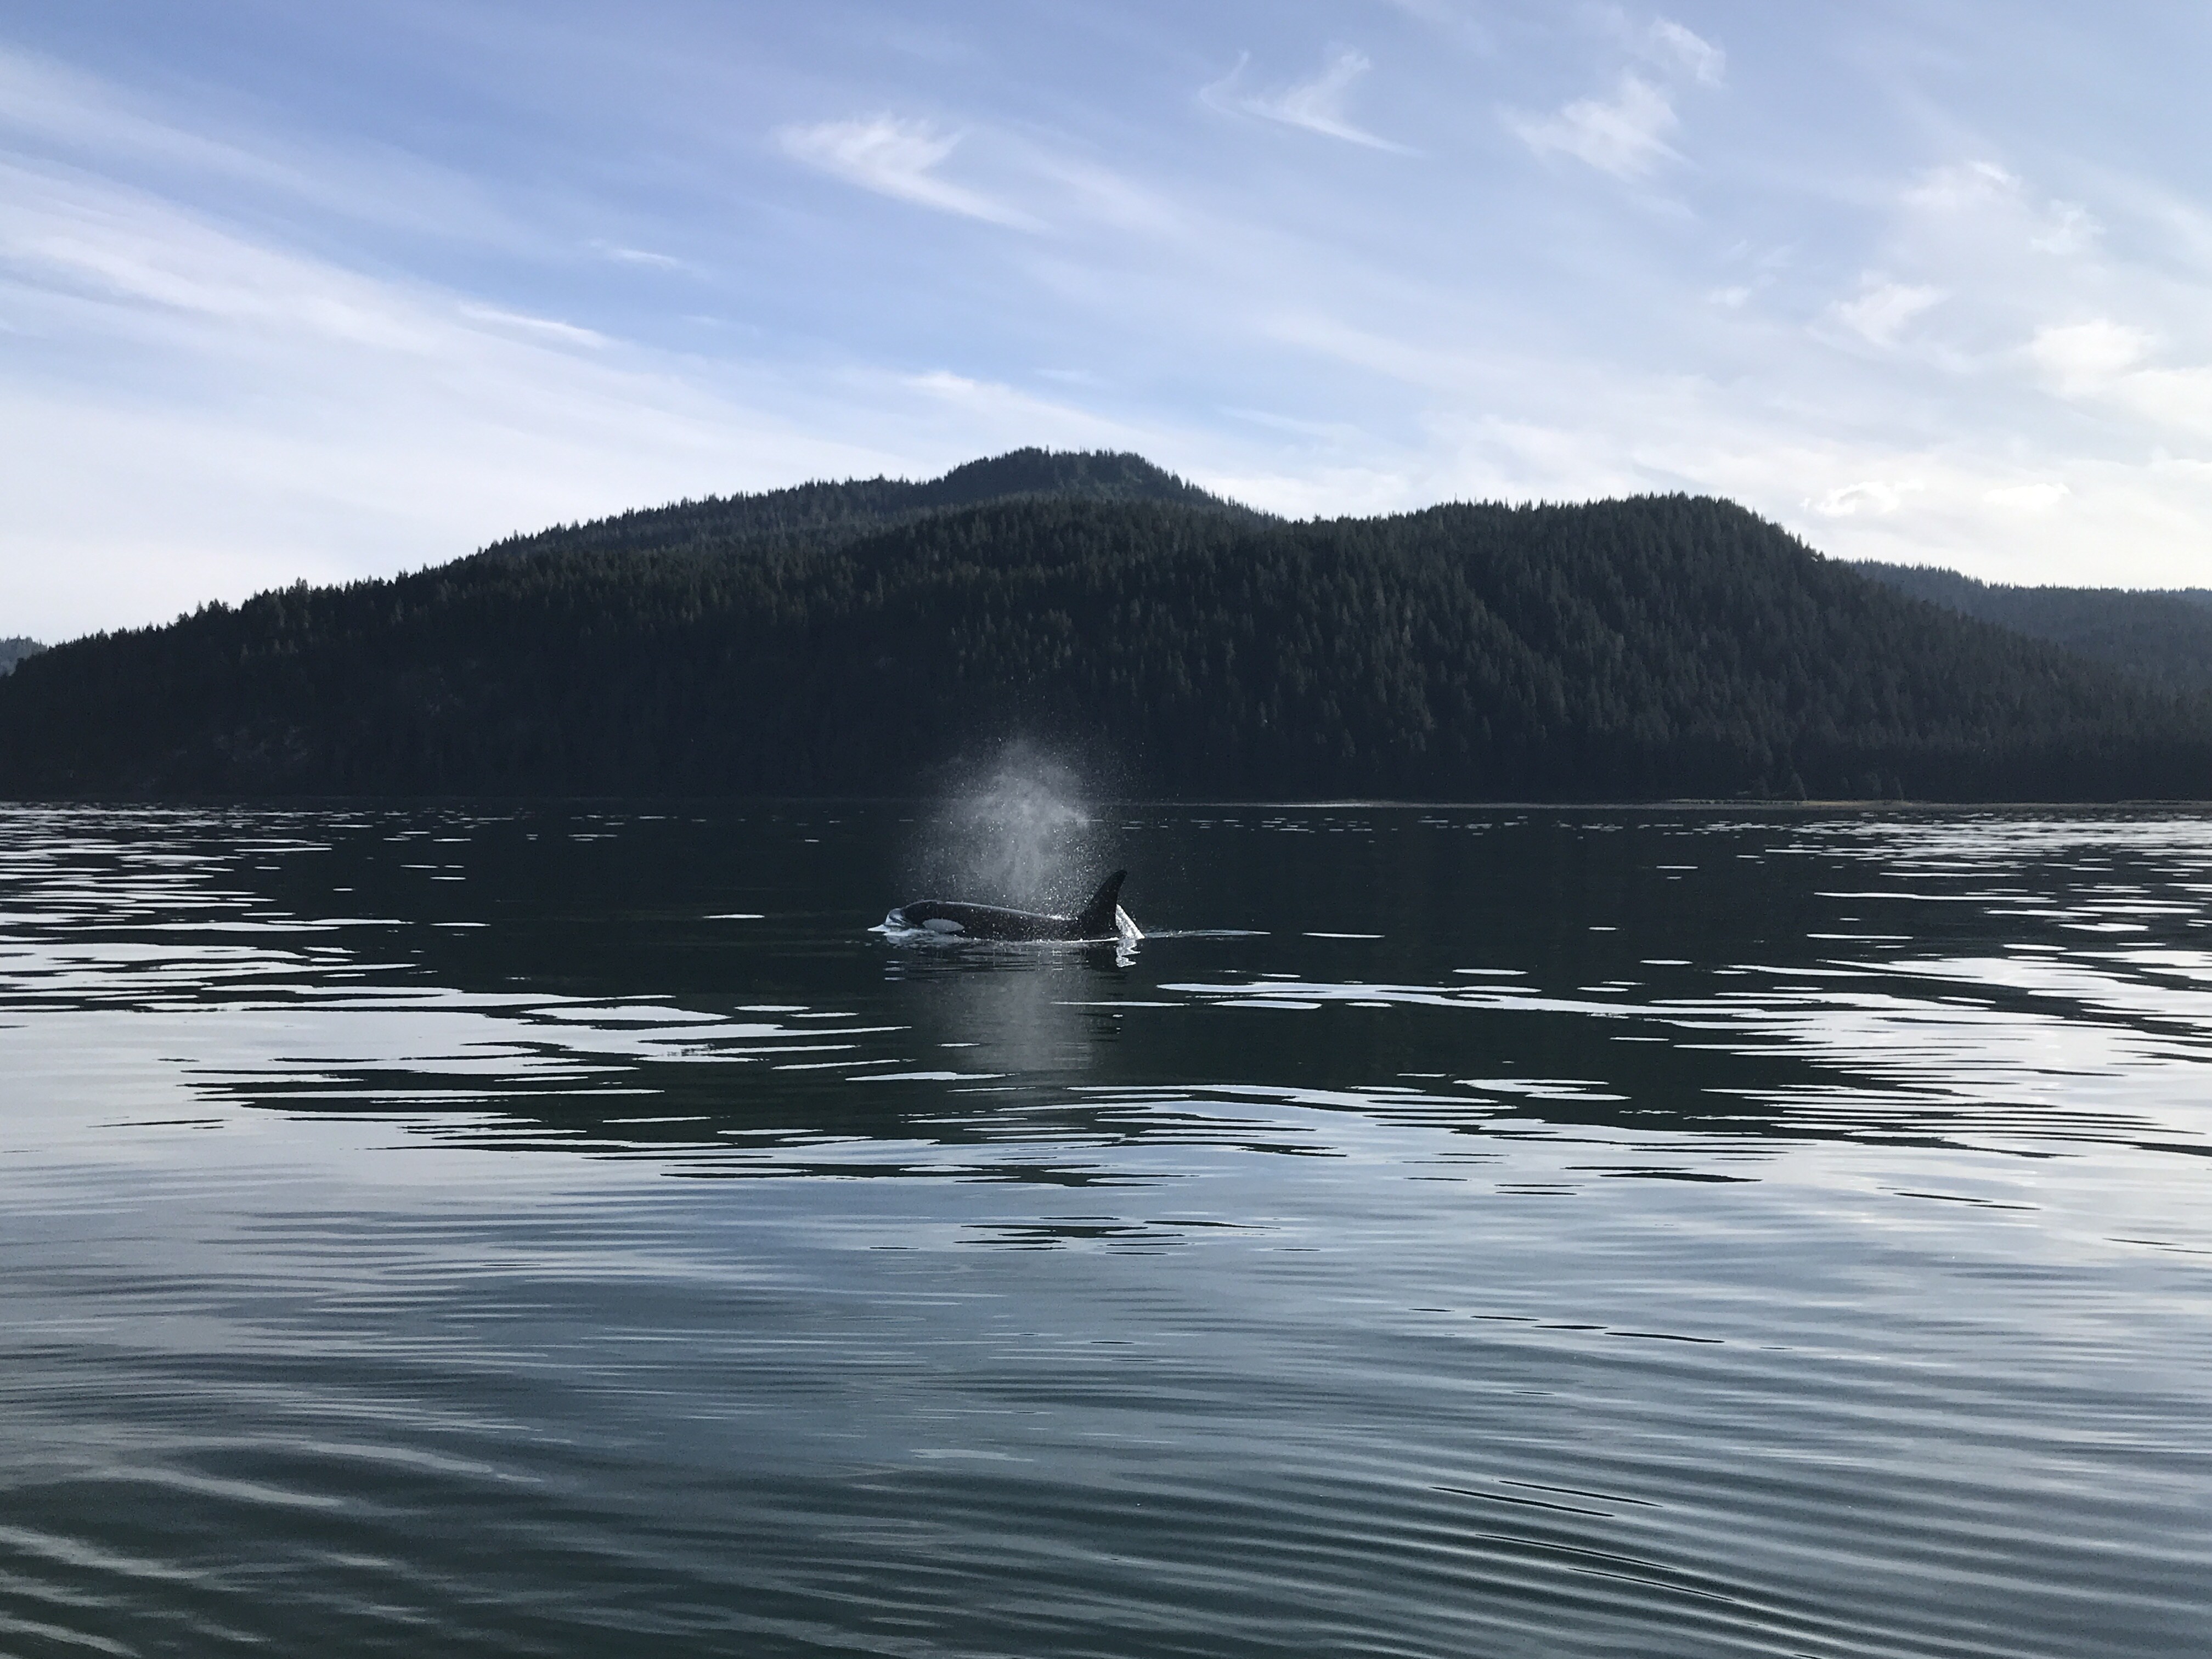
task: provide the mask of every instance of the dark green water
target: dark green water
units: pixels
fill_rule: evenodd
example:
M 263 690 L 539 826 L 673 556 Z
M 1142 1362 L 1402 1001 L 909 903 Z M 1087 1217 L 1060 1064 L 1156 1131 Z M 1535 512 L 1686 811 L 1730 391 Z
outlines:
M 0 1653 L 45 1654 L 1718 1655 L 2180 1655 L 2212 1645 L 2212 820 L 2175 815 L 1802 817 L 1345 809 L 1111 809 L 1095 850 L 1127 864 L 1139 947 L 920 951 L 866 931 L 910 890 L 918 830 L 896 807 L 767 812 L 0 811 Z

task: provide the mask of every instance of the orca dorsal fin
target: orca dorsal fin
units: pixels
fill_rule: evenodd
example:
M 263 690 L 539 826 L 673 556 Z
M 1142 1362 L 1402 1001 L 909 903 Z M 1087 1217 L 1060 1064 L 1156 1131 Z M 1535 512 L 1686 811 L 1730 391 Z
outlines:
M 1125 869 L 1112 873 L 1104 880 L 1085 908 L 1075 918 L 1081 936 L 1102 938 L 1115 935 L 1118 932 L 1115 918 L 1120 890 L 1127 873 Z

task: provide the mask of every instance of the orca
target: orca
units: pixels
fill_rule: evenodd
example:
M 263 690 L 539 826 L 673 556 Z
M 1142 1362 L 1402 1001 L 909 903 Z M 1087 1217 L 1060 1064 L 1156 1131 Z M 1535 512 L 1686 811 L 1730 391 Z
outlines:
M 1119 894 L 1127 872 L 1117 870 L 1107 878 L 1082 910 L 1073 915 L 1042 914 L 984 904 L 934 899 L 919 901 L 894 908 L 885 919 L 888 930 L 917 930 L 947 938 L 1029 941 L 1080 941 L 1112 940 L 1135 934 L 1137 930 L 1119 907 Z

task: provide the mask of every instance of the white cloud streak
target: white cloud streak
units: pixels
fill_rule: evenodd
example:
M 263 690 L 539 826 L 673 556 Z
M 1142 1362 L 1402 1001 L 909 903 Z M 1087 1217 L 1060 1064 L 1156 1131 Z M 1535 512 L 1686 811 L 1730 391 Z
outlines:
M 2057 394 L 2070 400 L 2097 402 L 2151 426 L 2162 441 L 2178 438 L 2201 441 L 2212 436 L 2212 365 L 2165 367 L 2148 362 L 2154 341 L 2147 331 L 2102 318 L 2081 323 L 2046 326 L 2038 331 L 2027 351 Z
M 1653 21 L 1646 34 L 1646 53 L 1656 61 L 1686 74 L 1702 85 L 1717 88 L 1723 84 L 1727 54 L 1719 47 L 1705 40 L 1680 23 L 1662 17 Z
M 43 638 L 161 619 L 213 597 L 234 599 L 295 580 L 337 580 L 453 558 L 503 534 L 717 489 L 766 488 L 805 477 L 902 472 L 917 454 L 945 465 L 1004 441 L 1013 420 L 969 415 L 927 388 L 817 374 L 801 387 L 775 372 L 725 362 L 705 373 L 591 329 L 435 288 L 363 273 L 264 242 L 144 193 L 82 176 L 0 166 L 0 291 L 22 349 L 0 367 L 0 497 L 9 501 L 9 532 L 0 557 L 0 621 Z M 30 365 L 66 349 L 72 368 L 58 379 Z
M 1943 290 L 1934 286 L 1899 283 L 1869 277 L 1857 297 L 1834 307 L 1835 314 L 1849 329 L 1869 343 L 1885 349 L 1896 348 L 1901 336 L 1916 319 L 1948 297 Z
M 1563 154 L 1621 179 L 1631 180 L 1648 175 L 1662 161 L 1680 159 L 1666 140 L 1680 124 L 1669 94 L 1636 74 L 1624 74 L 1612 98 L 1573 100 L 1552 116 L 1539 118 L 1508 113 L 1510 130 L 1536 155 Z
M 1905 503 L 1909 495 L 1925 487 L 1919 481 L 1908 479 L 1893 482 L 1876 479 L 1862 481 L 1834 489 L 1815 500 L 1809 500 L 1803 504 L 1811 511 L 1827 518 L 1848 518 L 1865 514 L 1886 515 L 1896 513 Z
M 463 303 L 459 308 L 462 316 L 505 329 L 515 330 L 564 344 L 597 349 L 611 343 L 608 337 L 596 331 L 563 321 L 474 303 Z
M 2101 317 L 2077 324 L 2046 325 L 2038 331 L 2028 346 L 2029 356 L 2063 396 L 2077 396 L 2104 390 L 2144 360 L 2153 342 L 2147 331 Z
M 1242 79 L 1249 59 L 1242 59 L 1228 77 L 1202 90 L 1201 98 L 1213 107 L 1237 112 L 1346 143 L 1397 154 L 1412 154 L 1408 148 L 1359 125 L 1351 118 L 1348 107 L 1352 88 L 1373 66 L 1368 57 L 1349 47 L 1333 47 L 1321 71 L 1312 78 L 1270 93 L 1248 93 L 1242 89 Z
M 34 150 L 108 171 L 144 171 L 264 193 L 289 208 L 481 244 L 526 242 L 528 235 L 489 194 L 464 176 L 392 150 L 366 158 L 352 150 L 295 137 L 279 146 L 257 132 L 224 132 L 202 112 L 180 113 L 63 65 L 0 44 L 0 149 L 21 154 Z
M 596 240 L 592 245 L 592 248 L 605 258 L 617 263 L 671 270 L 696 272 L 696 268 L 689 261 L 667 254 Z
M 987 194 L 942 177 L 938 170 L 962 142 L 962 134 L 946 131 L 927 121 L 880 114 L 874 117 L 782 127 L 774 136 L 787 155 L 849 184 L 922 207 L 1016 228 L 1036 228 L 1036 222 L 1024 213 Z
M 1726 53 L 1674 19 L 1658 17 L 1639 29 L 1618 9 L 1607 8 L 1596 15 L 1626 52 L 1657 71 L 1658 80 L 1632 69 L 1621 74 L 1610 97 L 1595 96 L 1570 101 L 1551 115 L 1537 116 L 1510 110 L 1504 113 L 1508 126 L 1536 155 L 1565 155 L 1623 180 L 1641 179 L 1662 163 L 1683 159 L 1668 141 L 1680 125 L 1673 84 L 1686 80 L 1715 89 L 1725 80 Z
M 2023 240 L 2033 250 L 2064 257 L 2089 251 L 2101 234 L 2102 227 L 2081 204 L 2053 198 L 2039 201 L 2021 178 L 1997 163 L 1981 160 L 1936 167 L 1920 177 L 1903 192 L 1905 205 L 1921 213 L 1960 221 L 1978 221 L 1994 232 Z

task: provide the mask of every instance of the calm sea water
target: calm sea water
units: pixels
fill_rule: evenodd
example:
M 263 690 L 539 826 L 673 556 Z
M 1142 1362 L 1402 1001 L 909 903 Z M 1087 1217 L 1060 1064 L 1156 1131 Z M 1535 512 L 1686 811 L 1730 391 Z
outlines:
M 1095 851 L 1127 865 L 1139 946 L 918 950 L 868 933 L 928 860 L 911 807 L 749 810 L 0 811 L 0 1653 L 544 1655 L 2181 1655 L 2212 1650 L 2212 822 L 2157 813 L 1797 816 L 1390 809 L 1107 809 Z

